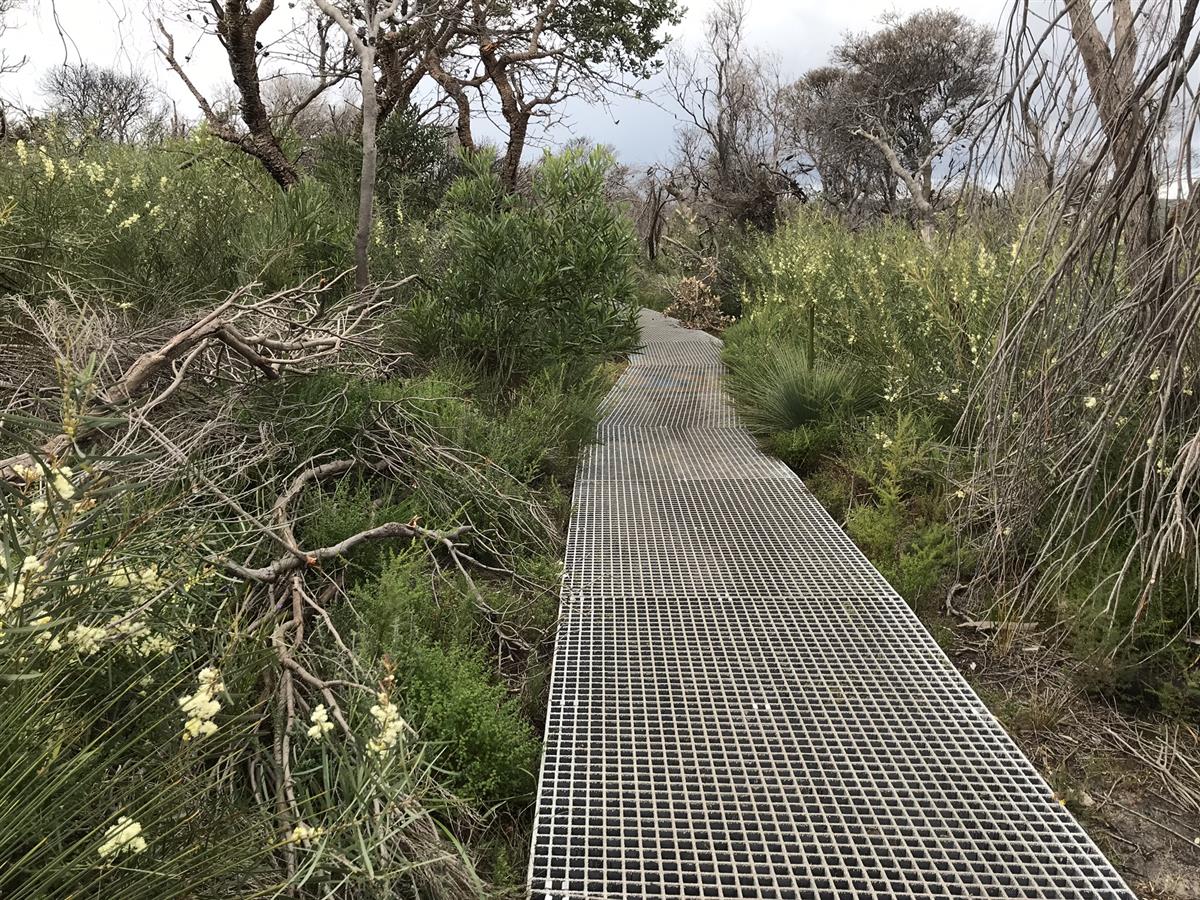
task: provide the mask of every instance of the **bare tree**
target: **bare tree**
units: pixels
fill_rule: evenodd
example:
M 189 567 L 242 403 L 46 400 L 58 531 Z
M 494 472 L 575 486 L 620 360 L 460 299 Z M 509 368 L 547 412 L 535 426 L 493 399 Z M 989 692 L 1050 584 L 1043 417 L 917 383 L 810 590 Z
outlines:
M 208 0 L 195 13 L 202 34 L 217 40 L 222 45 L 239 100 L 240 128 L 209 101 L 191 79 L 176 53 L 175 37 L 159 19 L 156 24 L 162 39 L 157 48 L 168 66 L 176 73 L 197 103 L 208 125 L 215 135 L 258 160 L 270 176 L 282 189 L 287 190 L 298 183 L 300 176 L 295 162 L 283 148 L 282 136 L 298 116 L 325 91 L 346 77 L 347 67 L 341 63 L 340 50 L 328 39 L 330 23 L 324 16 L 306 22 L 314 29 L 313 52 L 305 61 L 313 80 L 309 93 L 297 98 L 289 111 L 270 110 L 264 100 L 262 64 L 272 51 L 264 38 L 264 26 L 275 11 L 275 0 Z M 192 12 L 186 18 L 195 25 Z
M 1097 625 L 1136 634 L 1160 603 L 1174 603 L 1170 617 L 1194 632 L 1196 586 L 1200 579 L 1200 402 L 1200 214 L 1191 200 L 1158 201 L 1158 172 L 1169 172 L 1176 196 L 1189 194 L 1199 110 L 1192 90 L 1200 61 L 1196 0 L 1135 11 L 1128 5 L 1065 0 L 1050 9 L 1021 0 L 1014 5 L 1005 51 L 1005 88 L 996 154 L 1010 171 L 1020 171 L 1032 156 L 1054 176 L 1020 211 L 1023 227 L 1013 250 L 1017 265 L 993 355 L 965 423 L 978 449 L 972 501 L 963 513 L 982 538 L 982 569 L 991 583 L 1009 586 L 1009 608 L 1024 613 L 1053 603 L 1085 566 L 1100 563 L 1114 575 L 1096 586 Z M 1070 122 L 1055 127 L 1066 139 L 1031 141 L 1026 124 L 1031 84 L 1066 97 L 1083 73 L 1088 89 L 1070 107 Z M 1036 546 L 1023 539 L 1030 532 L 1040 535 Z
M 1101 32 L 1096 12 L 1091 3 L 1075 0 L 1065 5 L 1076 52 L 1084 68 L 1093 103 L 1106 137 L 1112 162 L 1119 178 L 1128 179 L 1128 187 L 1134 199 L 1125 231 L 1125 236 L 1131 255 L 1141 256 L 1155 240 L 1156 224 L 1154 209 L 1157 187 L 1150 147 L 1143 139 L 1147 121 L 1147 101 L 1140 96 L 1136 75 L 1139 62 L 1135 13 L 1130 0 L 1113 0 L 1110 6 L 1112 26 L 1108 39 Z M 1184 4 L 1184 16 L 1194 15 L 1195 3 Z
M 834 51 L 833 63 L 844 71 L 836 96 L 845 107 L 829 124 L 838 129 L 850 127 L 852 135 L 871 144 L 904 188 L 926 238 L 933 234 L 939 191 L 935 183 L 935 168 L 954 169 L 953 150 L 977 134 L 994 91 L 996 55 L 994 33 L 954 11 L 921 11 L 905 19 L 889 18 L 878 32 L 847 37 Z
M 810 161 L 818 178 L 821 198 L 836 210 L 852 219 L 865 219 L 882 211 L 897 213 L 897 178 L 877 149 L 854 134 L 858 124 L 856 113 L 857 102 L 846 69 L 831 65 L 812 69 L 785 90 L 783 126 L 788 144 L 800 156 Z
M 49 110 L 70 137 L 82 141 L 90 138 L 121 143 L 132 143 L 162 130 L 165 116 L 158 93 L 145 76 L 135 72 L 125 73 L 85 63 L 65 64 L 50 69 L 42 78 L 42 88 L 50 102 Z
M 302 141 L 309 142 L 328 134 L 353 135 L 358 129 L 358 110 L 339 92 L 326 92 L 320 99 L 304 104 L 304 100 L 311 95 L 317 84 L 312 77 L 300 74 L 290 74 L 272 78 L 263 84 L 263 99 L 276 128 L 285 127 Z M 218 100 L 214 104 L 219 108 L 222 102 Z M 236 99 L 232 105 L 236 109 Z
M 683 199 L 683 192 L 675 172 L 666 166 L 656 164 L 648 169 L 631 188 L 634 211 L 634 219 L 648 259 L 652 261 L 658 257 L 660 243 L 669 218 L 671 205 Z
M 693 53 L 674 52 L 667 69 L 668 87 L 688 126 L 679 136 L 678 150 L 683 169 L 688 173 L 694 198 L 711 200 L 720 215 L 768 228 L 773 224 L 779 197 L 799 189 L 787 167 L 794 159 L 784 150 L 780 125 L 781 85 L 772 65 L 746 47 L 744 32 L 746 13 L 746 0 L 721 0 L 707 18 L 704 44 Z
M 22 0 L 0 0 L 0 41 L 4 38 L 11 26 L 11 13 L 21 5 Z M 0 77 L 20 70 L 24 65 L 26 61 L 25 57 L 13 58 L 9 56 L 6 48 L 0 47 Z M 8 127 L 7 102 L 0 95 L 0 141 L 7 137 Z
M 339 6 L 328 0 L 315 0 L 318 7 L 341 28 L 358 57 L 361 89 L 361 132 L 362 154 L 359 203 L 355 243 L 356 285 L 361 291 L 369 282 L 369 254 L 377 165 L 377 129 L 379 109 L 375 67 L 382 25 L 395 16 L 402 0 L 388 0 L 384 3 L 373 0 L 346 0 Z M 425 4 L 416 2 L 395 26 L 400 26 L 426 13 Z M 357 21 L 364 23 L 360 31 Z

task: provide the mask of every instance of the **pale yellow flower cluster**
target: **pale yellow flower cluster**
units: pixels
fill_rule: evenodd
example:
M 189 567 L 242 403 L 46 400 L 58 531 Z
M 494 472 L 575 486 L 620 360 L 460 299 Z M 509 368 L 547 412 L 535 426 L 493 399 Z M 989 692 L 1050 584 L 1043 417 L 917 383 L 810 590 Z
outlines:
M 156 563 L 136 570 L 132 569 L 125 563 L 119 563 L 115 569 L 106 577 L 106 584 L 116 589 L 132 589 L 136 592 L 147 594 L 153 594 L 163 589 L 164 582 Z M 92 564 L 98 564 L 99 560 L 93 560 Z
M 100 649 L 101 643 L 109 634 L 104 627 L 77 624 L 66 634 L 66 641 L 76 652 L 81 657 L 89 656 L 95 653 Z
M 368 741 L 368 752 L 379 759 L 386 758 L 398 743 L 405 727 L 405 723 L 399 714 L 397 707 L 391 702 L 387 693 L 382 692 L 377 697 L 378 703 L 371 707 L 370 714 L 376 720 L 377 734 Z
M 311 724 L 306 733 L 310 739 L 319 741 L 334 728 L 334 723 L 329 720 L 328 713 L 324 704 L 318 704 L 312 711 L 310 715 L 310 720 Z
M 178 703 L 186 718 L 182 739 L 186 741 L 209 736 L 216 732 L 218 727 L 214 720 L 222 705 L 214 697 L 225 689 L 219 671 L 212 667 L 206 667 L 199 674 L 197 691 L 192 695 L 179 698 Z
M 287 843 L 299 843 L 304 842 L 318 838 L 325 834 L 325 829 L 321 827 L 311 827 L 302 823 L 295 826 L 289 836 Z
M 64 465 L 51 470 L 51 476 L 53 488 L 62 500 L 70 500 L 75 496 L 76 490 L 70 479 L 75 475 L 74 471 L 68 466 Z
M 147 843 L 141 835 L 143 826 L 129 817 L 121 816 L 114 825 L 107 829 L 105 836 L 105 840 L 98 849 L 99 855 L 106 860 L 125 853 L 139 854 L 147 850 Z

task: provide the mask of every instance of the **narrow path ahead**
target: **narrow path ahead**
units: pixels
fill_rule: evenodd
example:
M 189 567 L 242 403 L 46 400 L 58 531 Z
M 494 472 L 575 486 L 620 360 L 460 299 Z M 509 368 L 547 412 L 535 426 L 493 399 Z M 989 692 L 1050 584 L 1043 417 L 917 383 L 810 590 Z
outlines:
M 535 900 L 707 897 L 720 898 L 1132 898 L 1132 894 L 937 646 L 906 605 L 785 466 L 760 454 L 721 392 L 720 342 L 646 312 L 642 348 L 611 393 L 599 436 L 577 475 L 530 873 Z

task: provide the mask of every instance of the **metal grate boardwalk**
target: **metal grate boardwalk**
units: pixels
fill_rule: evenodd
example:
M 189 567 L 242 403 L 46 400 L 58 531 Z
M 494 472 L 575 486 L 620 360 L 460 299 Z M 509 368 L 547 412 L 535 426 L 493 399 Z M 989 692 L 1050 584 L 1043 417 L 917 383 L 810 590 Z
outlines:
M 1132 898 L 1132 894 L 901 600 L 789 470 L 758 452 L 721 391 L 719 341 L 644 312 L 644 344 L 606 401 L 598 442 L 581 463 L 569 539 L 530 872 L 533 900 L 610 900 L 616 898 Z

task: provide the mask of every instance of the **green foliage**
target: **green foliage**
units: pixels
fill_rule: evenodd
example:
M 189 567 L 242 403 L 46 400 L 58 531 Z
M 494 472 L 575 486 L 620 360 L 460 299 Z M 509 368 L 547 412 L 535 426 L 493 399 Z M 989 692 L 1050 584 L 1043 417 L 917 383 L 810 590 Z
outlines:
M 392 485 L 350 476 L 337 482 L 333 489 L 325 493 L 314 491 L 307 494 L 305 507 L 301 512 L 298 530 L 303 546 L 318 547 L 331 546 L 352 535 L 387 522 L 412 520 L 417 513 L 417 506 L 411 495 L 403 495 Z M 368 543 L 354 549 L 346 560 L 360 571 L 376 571 L 389 551 L 384 544 Z
M 157 306 L 169 308 L 259 279 L 269 288 L 288 287 L 315 271 L 347 266 L 353 208 L 339 208 L 324 185 L 309 181 L 285 195 L 246 157 L 200 131 L 186 140 L 165 143 L 154 150 L 96 142 L 79 147 L 51 132 L 39 146 L 22 142 L 0 145 L 0 179 L 9 185 L 10 199 L 0 207 L 0 287 L 32 297 L 63 291 L 62 280 L 86 284 L 114 308 L 144 310 Z
M 6 897 L 109 896 L 133 897 L 248 896 L 275 883 L 269 856 L 277 842 L 267 812 L 233 802 L 229 791 L 255 737 L 252 706 L 253 682 L 263 663 L 262 648 L 212 624 L 225 595 L 198 550 L 201 524 L 170 496 L 123 483 L 84 488 L 76 469 L 32 469 L 21 486 L 0 483 L 0 788 L 0 894 Z M 205 668 L 215 672 L 213 730 L 189 741 L 179 697 L 196 694 Z M 128 839 L 119 848 L 109 841 L 120 832 Z
M 876 377 L 888 401 L 935 415 L 958 403 L 987 361 L 1013 258 L 1011 245 L 1018 232 L 1001 222 L 985 229 L 965 225 L 930 246 L 904 223 L 887 221 L 853 232 L 834 219 L 807 209 L 775 231 L 742 247 L 743 292 L 747 299 L 745 318 L 729 335 L 730 341 L 749 340 L 759 345 L 806 345 L 811 315 L 817 359 L 833 359 Z
M 398 230 L 409 217 L 427 215 L 436 208 L 449 185 L 456 164 L 448 152 L 447 133 L 444 125 L 422 121 L 416 108 L 410 107 L 392 113 L 377 132 L 378 165 L 376 179 L 376 210 L 388 240 L 400 239 Z M 317 148 L 313 177 L 336 193 L 344 207 L 351 208 L 357 203 L 361 162 L 361 143 L 357 137 L 333 134 L 322 137 Z
M 416 644 L 398 662 L 398 676 L 409 719 L 437 754 L 436 763 L 448 785 L 464 796 L 490 805 L 507 801 L 527 801 L 534 790 L 540 745 L 528 723 L 522 717 L 518 704 L 492 676 L 479 651 Z
M 947 522 L 932 522 L 916 529 L 910 542 L 900 552 L 896 570 L 898 591 L 915 604 L 936 599 L 936 590 L 954 568 L 957 562 L 957 549 L 953 530 Z
M 877 418 L 849 442 L 839 462 L 864 489 L 846 509 L 845 524 L 848 534 L 900 593 L 916 607 L 934 600 L 950 573 L 969 564 L 959 552 L 954 531 L 949 522 L 941 455 L 928 418 L 902 413 L 891 422 Z
M 478 637 L 477 613 L 470 595 L 431 571 L 428 554 L 415 548 L 392 556 L 380 570 L 377 576 L 357 589 L 354 600 L 354 610 L 360 614 L 358 635 L 363 651 L 374 658 L 390 654 L 405 655 L 407 648 L 419 643 L 430 643 L 448 649 L 471 646 Z
M 486 154 L 467 162 L 468 174 L 455 181 L 448 192 L 443 217 L 443 249 L 425 286 L 405 314 L 399 336 L 424 358 L 452 358 L 473 363 L 478 371 L 502 385 L 515 385 L 549 368 L 564 368 L 567 384 L 591 370 L 598 359 L 632 347 L 635 340 L 636 283 L 633 276 L 636 242 L 627 220 L 606 201 L 604 189 L 611 158 L 598 151 L 586 156 L 570 152 L 548 157 L 536 169 L 529 198 L 506 194 Z
M 267 816 L 229 801 L 239 744 L 249 738 L 247 726 L 226 721 L 200 748 L 179 739 L 183 722 L 176 699 L 197 689 L 182 659 L 130 660 L 127 647 L 107 646 L 83 658 L 70 651 L 50 653 L 34 633 L 26 633 L 0 655 L 4 695 L 0 708 L 0 767 L 4 780 L 0 826 L 0 895 L 13 898 L 84 896 L 158 897 L 244 897 L 273 886 L 268 855 L 275 842 Z M 123 817 L 140 829 L 126 849 L 110 853 L 106 846 Z M 16 659 L 18 647 L 29 655 Z
M 814 470 L 824 457 L 836 449 L 842 441 L 843 422 L 823 423 L 819 422 L 800 426 L 786 431 L 770 433 L 763 440 L 764 449 L 787 464 L 797 473 L 804 475 Z
M 844 422 L 865 415 L 877 402 L 877 393 L 870 381 L 848 366 L 823 360 L 811 360 L 807 353 L 794 346 L 780 346 L 764 352 L 753 352 L 745 343 L 735 344 L 726 355 L 729 365 L 728 387 L 739 404 L 739 411 L 749 427 L 758 433 L 767 434 L 810 426 Z
M 640 266 L 636 273 L 638 297 L 638 301 L 642 307 L 662 312 L 674 302 L 673 287 L 676 282 L 676 278 L 669 274 L 656 272 Z
M 684 11 L 676 0 L 610 0 L 604 3 L 569 3 L 558 6 L 550 17 L 550 27 L 560 35 L 571 49 L 570 56 L 586 66 L 606 64 L 639 77 L 647 77 L 662 64 L 656 58 L 666 45 L 668 38 L 667 27 L 680 23 Z
M 482 656 L 478 613 L 468 593 L 456 584 L 431 573 L 425 559 L 413 551 L 393 558 L 374 582 L 361 588 L 354 604 L 362 613 L 361 647 L 369 656 L 391 658 L 406 718 L 417 728 L 422 741 L 430 746 L 444 782 L 465 797 L 488 805 L 527 798 L 531 790 L 540 747 L 516 700 L 510 697 Z

